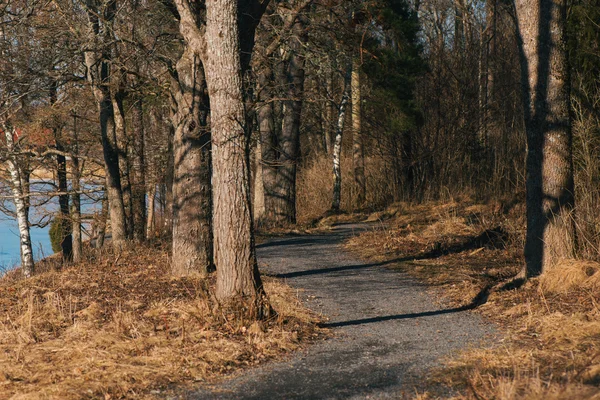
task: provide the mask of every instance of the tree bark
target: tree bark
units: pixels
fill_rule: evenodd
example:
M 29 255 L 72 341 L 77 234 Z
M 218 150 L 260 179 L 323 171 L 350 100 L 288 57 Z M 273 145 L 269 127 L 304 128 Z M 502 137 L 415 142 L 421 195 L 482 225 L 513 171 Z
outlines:
M 206 25 L 207 59 L 205 64 L 207 81 L 211 103 L 211 121 L 213 140 L 213 162 L 214 224 L 220 228 L 215 230 L 215 256 L 217 271 L 216 298 L 223 303 L 242 304 L 248 300 L 253 304 L 252 314 L 259 318 L 266 316 L 270 311 L 258 269 L 256 257 L 250 196 L 249 139 L 247 131 L 242 84 L 242 67 L 240 59 L 240 45 L 237 0 L 208 0 L 206 4 L 207 21 Z
M 83 254 L 82 234 L 81 223 L 81 204 L 79 190 L 80 192 L 80 167 L 78 154 L 79 154 L 77 123 L 77 118 L 74 114 L 73 129 L 73 153 L 71 157 L 71 180 L 73 193 L 71 197 L 71 214 L 72 228 L 73 250 L 73 261 L 77 263 L 81 261 Z
M 572 215 L 574 208 L 574 196 L 570 102 L 569 71 L 566 47 L 566 2 L 562 0 L 517 0 L 515 4 L 518 22 L 522 80 L 522 90 L 527 141 L 527 231 L 525 248 L 526 268 L 526 277 L 537 276 L 556 265 L 559 259 L 573 257 L 576 245 L 575 231 Z
M 72 258 L 75 263 L 80 262 L 82 258 L 82 240 L 81 217 L 81 204 L 79 191 L 80 189 L 80 183 L 79 160 L 77 156 L 73 155 L 71 158 L 72 172 L 72 180 L 71 178 L 73 192 L 71 199 L 72 242 L 73 248 L 73 256 Z
M 336 128 L 336 132 L 333 150 L 333 192 L 331 210 L 337 213 L 340 209 L 341 201 L 341 187 L 342 183 L 341 170 L 341 161 L 342 139 L 347 104 L 349 100 L 351 87 L 351 67 L 349 67 L 344 81 L 345 85 L 344 90 L 339 108 Z
M 69 201 L 67 178 L 67 167 L 66 158 L 63 154 L 56 155 L 57 161 L 57 169 L 58 191 L 65 194 L 59 195 L 59 222 L 62 226 L 61 232 L 64 234 L 61 242 L 62 257 L 63 261 L 71 261 L 73 258 L 72 225 L 70 218 Z M 64 153 L 65 149 L 63 145 L 56 129 L 55 130 L 55 146 L 58 151 Z
M 5 136 L 8 153 L 7 163 L 10 176 L 11 188 L 16 213 L 19 232 L 21 261 L 21 267 L 23 275 L 27 278 L 32 276 L 35 272 L 29 222 L 28 218 L 29 210 L 26 201 L 26 194 L 22 182 L 24 177 L 20 176 L 24 174 L 19 165 L 16 155 L 14 154 L 15 150 L 14 137 L 16 137 L 16 130 L 4 123 L 3 129 Z
M 366 184 L 364 162 L 364 150 L 363 139 L 361 129 L 361 99 L 360 60 L 358 56 L 354 56 L 352 62 L 351 90 L 352 104 L 352 122 L 353 144 L 353 160 L 354 182 L 356 193 L 356 205 L 359 209 L 365 206 L 366 198 Z
M 154 235 L 155 213 L 155 206 L 156 188 L 156 184 L 152 184 L 148 193 L 148 210 L 146 224 L 147 222 L 146 231 L 146 238 L 150 238 Z
M 172 84 L 172 96 L 176 109 L 172 118 L 175 131 L 173 146 L 174 161 L 172 267 L 173 274 L 181 276 L 196 273 L 205 275 L 214 269 L 213 250 L 211 185 L 211 145 L 207 122 L 209 107 L 203 68 L 198 54 L 188 46 L 177 64 L 177 81 Z
M 265 167 L 263 171 L 263 176 L 265 203 L 265 214 L 264 221 L 267 225 L 278 226 L 296 223 L 296 182 L 297 166 L 300 154 L 300 128 L 303 103 L 305 73 L 304 69 L 305 59 L 303 52 L 303 48 L 308 39 L 305 18 L 294 11 L 289 11 L 284 16 L 285 25 L 290 26 L 291 37 L 287 46 L 286 57 L 278 65 L 276 73 L 274 75 L 268 60 L 264 62 L 261 69 L 258 73 L 259 99 L 262 103 L 258 113 L 263 149 L 263 159 Z M 282 111 L 281 129 L 276 130 L 271 86 L 274 77 L 277 82 L 277 87 L 284 88 L 285 100 L 281 101 Z
M 108 196 L 109 195 L 105 194 L 102 199 L 101 204 L 101 210 L 100 214 L 98 218 L 96 232 L 97 230 L 96 239 L 96 248 L 102 248 L 104 245 L 106 234 L 106 230 L 109 211 L 109 205 Z
M 115 126 L 115 134 L 117 147 L 118 163 L 119 167 L 123 201 L 125 214 L 126 228 L 126 234 L 128 239 L 132 239 L 134 228 L 133 203 L 131 169 L 129 155 L 129 145 L 128 141 L 125 114 L 123 103 L 126 94 L 119 88 L 111 97 Z
M 277 149 L 278 145 L 277 141 L 278 136 L 275 130 L 275 113 L 271 90 L 273 75 L 271 67 L 267 62 L 262 65 L 260 70 L 257 74 L 257 82 L 259 87 L 257 91 L 259 106 L 257 116 L 260 136 L 261 168 L 263 196 L 262 200 L 264 211 L 260 217 L 260 223 L 270 224 L 275 220 L 274 211 L 276 207 L 273 202 L 277 193 L 276 187 L 277 183 L 278 155 Z
M 133 131 L 133 147 L 132 151 L 133 159 L 133 172 L 132 176 L 133 180 L 132 193 L 133 233 L 134 240 L 140 242 L 146 240 L 146 196 L 145 167 L 144 146 L 145 148 L 145 132 L 142 100 L 140 96 L 135 102 L 132 109 Z
M 111 93 L 109 85 L 111 71 L 111 59 L 110 52 L 101 45 L 109 41 L 112 33 L 112 24 L 117 4 L 113 1 L 107 1 L 105 13 L 101 13 L 97 5 L 89 0 L 88 8 L 89 32 L 91 50 L 85 51 L 85 62 L 87 69 L 87 79 L 91 86 L 99 110 L 99 114 L 106 180 L 106 191 L 108 196 L 111 225 L 111 243 L 116 250 L 120 250 L 126 240 L 126 220 L 120 176 L 118 156 L 118 148 L 115 127 L 114 112 L 111 99 Z M 105 25 L 101 36 L 100 29 L 101 24 Z M 103 50 L 98 50 L 98 47 L 103 47 Z M 103 19 L 98 18 L 103 14 Z
M 255 154 L 255 163 L 254 186 L 254 201 L 253 203 L 254 219 L 255 226 L 261 224 L 265 213 L 265 198 L 264 191 L 263 172 L 262 149 L 262 145 L 260 137 L 259 137 L 256 143 Z
M 72 224 L 70 218 L 67 176 L 67 166 L 65 154 L 65 149 L 61 136 L 60 128 L 56 127 L 52 128 L 56 150 L 61 153 L 56 155 L 57 169 L 56 169 L 58 185 L 58 191 L 63 194 L 59 196 L 59 221 L 57 222 L 61 224 L 61 232 L 63 236 L 61 240 L 62 261 L 71 261 L 73 257 Z M 52 81 L 50 87 L 50 104 L 53 105 L 57 102 L 57 85 L 56 81 Z

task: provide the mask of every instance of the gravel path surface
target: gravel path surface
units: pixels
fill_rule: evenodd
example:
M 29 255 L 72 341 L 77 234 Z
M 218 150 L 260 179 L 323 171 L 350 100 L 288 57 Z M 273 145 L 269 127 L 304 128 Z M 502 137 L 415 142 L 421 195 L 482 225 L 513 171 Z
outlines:
M 369 227 L 364 224 L 343 224 L 326 234 L 277 238 L 257 246 L 262 272 L 284 278 L 291 286 L 304 289 L 301 295 L 311 309 L 324 314 L 330 319 L 327 325 L 334 329 L 335 337 L 317 344 L 283 362 L 272 363 L 243 373 L 209 390 L 189 394 L 188 399 L 350 399 L 411 398 L 418 387 L 422 392 L 422 378 L 429 368 L 454 351 L 473 345 L 492 343 L 495 335 L 493 327 L 483 322 L 478 316 L 459 309 L 445 309 L 436 304 L 424 286 L 404 274 L 386 268 L 384 264 L 369 264 L 344 251 L 341 245 L 346 238 Z

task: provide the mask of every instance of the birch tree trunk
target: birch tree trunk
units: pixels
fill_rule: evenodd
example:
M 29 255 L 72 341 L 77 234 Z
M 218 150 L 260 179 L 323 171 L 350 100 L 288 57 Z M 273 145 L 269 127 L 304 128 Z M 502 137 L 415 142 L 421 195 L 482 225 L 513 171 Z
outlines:
M 19 232 L 21 261 L 21 267 L 23 274 L 26 278 L 31 277 L 34 273 L 34 265 L 33 254 L 28 217 L 29 212 L 27 204 L 25 200 L 26 196 L 22 183 L 21 170 L 15 152 L 15 146 L 14 139 L 16 136 L 16 130 L 12 127 L 8 126 L 4 124 L 3 129 L 5 136 L 8 153 L 7 165 L 10 175 L 11 189 L 16 213 Z
M 340 209 L 341 201 L 341 189 L 342 185 L 341 166 L 341 161 L 342 139 L 347 104 L 349 100 L 351 87 L 351 68 L 349 68 L 345 80 L 345 86 L 341 101 L 339 108 L 336 129 L 336 133 L 334 143 L 332 156 L 333 162 L 333 192 L 331 210 L 337 213 Z
M 575 231 L 572 215 L 574 208 L 574 192 L 570 106 L 569 68 L 566 47 L 566 0 L 518 0 L 515 2 L 519 29 L 523 99 L 527 140 L 527 231 L 525 249 L 526 277 L 537 276 L 556 265 L 559 259 L 573 257 L 576 245 Z
M 249 140 L 247 132 L 242 83 L 237 0 L 207 0 L 206 5 L 206 37 L 207 47 L 206 74 L 211 104 L 211 121 L 213 140 L 213 162 L 214 224 L 219 228 L 215 230 L 215 258 L 217 269 L 216 297 L 224 304 L 230 303 L 239 304 L 249 301 L 253 306 L 252 314 L 260 319 L 270 312 L 258 269 L 256 257 L 250 196 Z

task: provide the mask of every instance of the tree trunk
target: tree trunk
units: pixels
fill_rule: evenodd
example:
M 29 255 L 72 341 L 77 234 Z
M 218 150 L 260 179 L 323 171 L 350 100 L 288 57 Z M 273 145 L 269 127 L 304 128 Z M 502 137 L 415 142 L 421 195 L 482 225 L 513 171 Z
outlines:
M 149 191 L 148 196 L 148 208 L 146 232 L 146 237 L 149 238 L 154 236 L 155 212 L 156 184 L 152 184 Z
M 220 228 L 215 230 L 215 256 L 217 271 L 216 298 L 223 303 L 244 304 L 248 299 L 254 307 L 249 313 L 260 319 L 270 312 L 258 269 L 256 257 L 250 196 L 249 139 L 247 132 L 242 82 L 237 0 L 211 0 L 206 2 L 206 37 L 207 47 L 206 74 L 211 104 L 211 120 L 213 140 L 213 156 L 214 224 Z
M 279 141 L 280 154 L 279 165 L 277 176 L 279 193 L 274 204 L 275 208 L 276 224 L 296 224 L 296 183 L 297 165 L 300 154 L 300 129 L 304 92 L 305 70 L 304 72 L 305 59 L 303 52 L 303 48 L 308 39 L 306 28 L 306 22 L 303 16 L 289 15 L 286 18 L 295 18 L 292 28 L 292 37 L 289 44 L 290 53 L 287 69 L 287 97 L 283 105 L 283 116 L 281 133 Z
M 521 60 L 522 89 L 527 139 L 527 231 L 525 248 L 526 268 L 526 277 L 537 276 L 556 265 L 560 259 L 573 257 L 576 245 L 574 223 L 572 217 L 574 206 L 574 196 L 570 102 L 569 71 L 566 48 L 566 2 L 562 0 L 519 0 L 515 2 L 520 36 L 519 40 Z
M 273 202 L 277 194 L 278 145 L 277 140 L 277 135 L 275 131 L 274 108 L 274 103 L 271 98 L 272 97 L 271 90 L 273 75 L 270 65 L 265 63 L 257 74 L 257 82 L 260 89 L 258 92 L 258 100 L 260 104 L 257 115 L 260 135 L 261 166 L 264 211 L 260 222 L 270 224 L 276 220 L 275 212 L 276 206 Z
M 80 167 L 78 155 L 79 153 L 77 125 L 77 118 L 74 114 L 73 129 L 73 153 L 71 157 L 71 179 L 73 192 L 71 198 L 71 214 L 72 228 L 73 250 L 73 261 L 77 263 L 81 261 L 83 253 L 81 221 L 81 216 L 80 185 Z
M 98 218 L 96 232 L 97 230 L 96 238 L 96 248 L 103 248 L 105 239 L 107 223 L 109 211 L 109 203 L 108 196 L 109 195 L 105 194 L 102 199 L 101 204 L 101 210 L 100 214 Z
M 207 128 L 208 102 L 203 67 L 198 54 L 188 46 L 177 64 L 178 81 L 172 84 L 172 97 L 175 103 L 175 111 L 172 118 L 175 131 L 173 146 L 174 161 L 172 267 L 173 274 L 181 276 L 195 273 L 205 275 L 214 269 L 213 250 L 211 183 L 211 154 L 210 133 Z
M 262 150 L 262 146 L 260 136 L 256 143 L 255 156 L 255 163 L 254 186 L 254 200 L 253 204 L 254 220 L 255 225 L 260 225 L 264 217 L 265 211 L 265 199 L 264 190 L 263 173 Z
M 62 257 L 63 261 L 71 261 L 73 257 L 72 224 L 70 218 L 68 189 L 67 178 L 67 168 L 66 157 L 61 154 L 56 155 L 57 161 L 57 169 L 58 191 L 62 193 L 59 197 L 59 222 L 62 227 L 61 231 L 63 235 L 61 242 Z M 65 150 L 56 128 L 54 133 L 55 139 L 55 148 L 60 152 L 64 152 Z
M 266 168 L 263 172 L 263 177 L 265 201 L 265 223 L 272 226 L 279 226 L 296 223 L 296 178 L 300 147 L 300 133 L 301 115 L 303 103 L 305 73 L 304 69 L 305 59 L 303 53 L 303 48 L 308 39 L 306 29 L 306 22 L 303 16 L 290 12 L 283 17 L 290 24 L 292 36 L 289 42 L 285 60 L 278 64 L 275 78 L 277 87 L 283 88 L 286 98 L 281 102 L 282 112 L 281 129 L 276 129 L 272 96 L 269 89 L 273 84 L 273 73 L 270 66 L 266 61 L 258 73 L 259 93 L 259 99 L 263 104 L 258 112 L 263 148 L 263 160 Z
M 342 183 L 341 170 L 341 161 L 342 139 L 347 104 L 350 96 L 351 82 L 351 69 L 350 67 L 347 74 L 346 74 L 344 90 L 339 108 L 337 121 L 336 132 L 333 150 L 333 193 L 331 210 L 337 213 L 340 209 L 341 201 L 341 187 Z
M 133 172 L 132 176 L 133 180 L 132 195 L 133 231 L 134 240 L 140 242 L 146 240 L 146 193 L 145 170 L 145 159 L 144 154 L 145 140 L 143 108 L 141 97 L 136 99 L 132 109 L 133 131 L 133 147 L 132 151 L 133 159 Z
M 359 209 L 365 206 L 366 198 L 366 184 L 364 162 L 364 150 L 363 139 L 361 131 L 361 98 L 360 61 L 359 57 L 355 56 L 352 61 L 351 91 L 352 105 L 353 160 L 354 182 L 356 193 L 356 205 Z
M 82 257 L 82 241 L 81 218 L 81 204 L 79 190 L 80 192 L 80 185 L 79 160 L 77 156 L 73 155 L 71 158 L 72 170 L 72 187 L 73 193 L 71 197 L 71 209 L 73 256 L 73 261 L 77 263 L 81 261 Z
M 324 145 L 327 155 L 332 155 L 332 145 L 331 130 L 332 132 L 333 107 L 332 97 L 333 95 L 333 80 L 330 72 L 326 73 L 326 97 L 324 106 L 325 108 L 325 125 L 323 135 Z
M 133 204 L 130 161 L 128 156 L 129 148 L 123 103 L 126 94 L 119 90 L 111 97 L 115 126 L 115 134 L 117 147 L 118 161 L 122 191 L 123 202 L 124 206 L 126 226 L 126 234 L 128 239 L 132 239 L 134 227 Z
M 111 57 L 109 51 L 94 50 L 104 42 L 109 42 L 112 31 L 112 22 L 116 8 L 116 2 L 107 2 L 105 13 L 100 13 L 96 4 L 90 4 L 88 13 L 90 42 L 92 50 L 85 51 L 85 62 L 87 69 L 87 79 L 91 86 L 99 111 L 99 118 L 103 151 L 106 180 L 106 188 L 109 204 L 111 224 L 111 241 L 114 248 L 119 251 L 126 240 L 126 220 L 119 168 L 118 149 L 115 126 L 114 112 L 111 99 L 111 92 L 108 82 L 110 82 Z M 100 29 L 101 24 L 105 25 L 101 36 Z M 101 21 L 99 15 L 105 16 Z
M 15 129 L 4 124 L 3 128 L 6 140 L 6 144 L 8 152 L 7 164 L 10 176 L 11 188 L 16 213 L 19 232 L 20 243 L 21 265 L 22 273 L 26 278 L 31 277 L 34 273 L 34 265 L 33 254 L 28 217 L 29 212 L 27 204 L 25 200 L 27 194 L 24 190 L 22 183 L 23 178 L 21 169 L 18 162 L 17 157 L 14 153 L 15 149 L 14 140 L 16 133 Z
M 55 143 L 56 150 L 61 153 L 56 155 L 56 163 L 57 183 L 58 191 L 63 194 L 58 195 L 59 205 L 59 214 L 57 215 L 58 223 L 62 226 L 60 231 L 63 236 L 61 240 L 62 261 L 71 261 L 73 256 L 72 229 L 69 212 L 69 199 L 67 179 L 67 167 L 66 158 L 64 154 L 65 150 L 61 136 L 61 129 L 55 125 L 52 130 Z M 53 107 L 57 100 L 57 83 L 53 80 L 50 84 L 50 90 L 49 97 L 50 103 Z
M 162 230 L 171 241 L 173 236 L 173 190 L 175 169 L 174 154 L 174 145 L 175 128 L 172 123 L 169 126 L 167 150 L 167 160 L 166 171 L 164 177 L 164 196 L 162 196 L 163 192 L 161 188 L 159 192 L 161 195 L 161 203 L 164 207 L 162 214 L 162 221 L 163 225 Z

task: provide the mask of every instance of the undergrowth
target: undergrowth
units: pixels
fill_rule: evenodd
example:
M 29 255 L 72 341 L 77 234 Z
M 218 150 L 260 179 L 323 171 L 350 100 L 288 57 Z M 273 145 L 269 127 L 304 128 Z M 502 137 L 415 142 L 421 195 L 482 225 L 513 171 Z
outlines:
M 456 399 L 600 399 L 600 263 L 587 260 L 565 260 L 541 278 L 529 280 L 522 288 L 514 289 L 509 285 L 486 296 L 477 310 L 500 328 L 502 339 L 490 348 L 470 350 L 451 359 L 430 377 L 431 383 L 441 383 L 457 391 Z M 524 262 L 522 255 L 525 222 L 523 206 L 519 204 L 476 204 L 465 199 L 455 202 L 414 205 L 406 203 L 395 204 L 378 216 L 382 222 L 374 229 L 350 240 L 347 247 L 367 258 L 387 262 L 389 267 L 401 270 L 433 286 L 433 290 L 454 305 L 468 305 L 486 287 L 500 287 L 520 272 Z M 435 393 L 426 393 L 424 398 L 437 398 Z
M 9 273 L 0 282 L 0 398 L 28 399 L 137 398 L 164 397 L 165 392 L 187 383 L 210 381 L 240 369 L 257 364 L 298 348 L 303 342 L 321 337 L 322 333 L 316 326 L 316 317 L 302 306 L 294 290 L 273 279 L 265 278 L 266 291 L 278 315 L 277 319 L 260 323 L 244 319 L 237 314 L 220 311 L 212 294 L 214 279 L 197 277 L 175 278 L 169 275 L 167 252 L 159 248 L 140 247 L 117 254 L 92 252 L 84 263 L 61 270 L 49 270 L 27 280 L 17 280 Z

